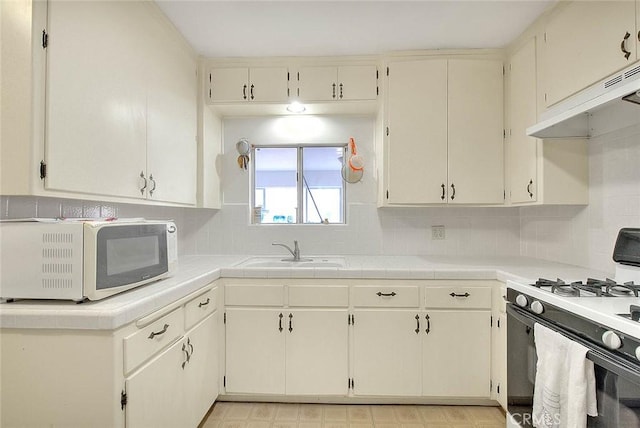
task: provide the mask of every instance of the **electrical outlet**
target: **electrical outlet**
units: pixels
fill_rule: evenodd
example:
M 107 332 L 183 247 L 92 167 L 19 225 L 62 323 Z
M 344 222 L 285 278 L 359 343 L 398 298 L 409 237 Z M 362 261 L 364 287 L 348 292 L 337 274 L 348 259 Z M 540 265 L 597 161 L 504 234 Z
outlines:
M 443 225 L 436 225 L 431 227 L 432 233 L 432 240 L 444 240 L 445 238 L 445 226 Z

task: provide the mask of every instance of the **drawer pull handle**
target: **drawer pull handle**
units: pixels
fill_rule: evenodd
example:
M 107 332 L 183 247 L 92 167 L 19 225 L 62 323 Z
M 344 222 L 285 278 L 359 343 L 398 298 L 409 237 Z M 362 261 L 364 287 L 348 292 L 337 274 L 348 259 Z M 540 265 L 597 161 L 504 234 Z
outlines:
M 200 307 L 208 305 L 210 302 L 210 298 L 207 298 L 205 302 L 200 302 L 198 306 L 200 309 Z
M 463 294 L 457 294 L 452 292 L 451 294 L 450 292 L 450 296 L 455 298 L 456 297 L 469 297 L 470 295 L 470 294 L 466 292 Z
M 291 333 L 293 331 L 292 322 L 293 315 L 291 312 L 289 315 L 289 332 Z
M 627 59 L 628 60 L 631 54 L 631 52 L 626 49 L 626 43 L 627 39 L 631 36 L 630 33 L 626 32 L 621 43 L 620 48 L 626 60 Z
M 428 314 L 425 317 L 426 322 L 427 320 L 427 326 L 425 332 L 427 334 L 431 333 L 430 332 L 430 318 Z
M 187 361 L 188 363 L 190 359 L 194 352 L 194 346 L 191 344 L 190 339 L 191 338 L 188 338 L 187 342 L 187 346 L 191 349 L 190 350 L 187 354 Z
M 376 294 L 377 296 L 386 297 L 391 297 L 396 296 L 396 294 L 395 292 L 387 293 L 377 292 Z
M 418 334 L 419 334 L 420 328 L 419 316 L 418 313 L 415 317 L 417 324 L 417 328 L 416 326 L 415 333 Z
M 148 338 L 151 339 L 152 339 L 156 336 L 164 334 L 167 330 L 169 326 L 169 324 L 164 324 L 164 326 L 162 330 L 158 332 L 151 332 L 151 333 Z
M 283 315 L 281 312 L 279 315 L 279 330 L 281 333 L 283 329 L 282 325 L 282 321 Z

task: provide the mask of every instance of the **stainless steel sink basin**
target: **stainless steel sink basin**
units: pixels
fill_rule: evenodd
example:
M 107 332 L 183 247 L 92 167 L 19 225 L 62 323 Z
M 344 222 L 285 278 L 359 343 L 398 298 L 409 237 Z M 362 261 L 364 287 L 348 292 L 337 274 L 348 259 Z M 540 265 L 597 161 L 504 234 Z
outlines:
M 329 268 L 342 268 L 346 266 L 345 258 L 341 257 L 321 257 L 303 258 L 299 261 L 292 261 L 288 259 L 280 257 L 253 257 L 238 264 L 236 267 L 243 268 L 316 268 L 320 268 L 324 267 Z

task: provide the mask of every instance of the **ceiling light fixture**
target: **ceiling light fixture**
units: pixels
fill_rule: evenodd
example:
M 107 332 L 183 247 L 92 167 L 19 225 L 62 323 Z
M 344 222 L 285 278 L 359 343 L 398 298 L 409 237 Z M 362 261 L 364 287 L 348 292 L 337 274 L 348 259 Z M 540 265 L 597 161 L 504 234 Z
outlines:
M 286 108 L 288 112 L 295 113 L 303 113 L 306 109 L 306 107 L 301 103 L 297 101 L 293 101 L 293 102 L 289 104 Z

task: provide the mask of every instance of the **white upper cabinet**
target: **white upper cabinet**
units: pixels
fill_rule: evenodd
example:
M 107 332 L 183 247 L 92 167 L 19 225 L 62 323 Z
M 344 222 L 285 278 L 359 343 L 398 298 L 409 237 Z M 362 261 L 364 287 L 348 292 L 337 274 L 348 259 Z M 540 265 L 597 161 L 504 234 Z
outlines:
M 546 106 L 550 106 L 588 86 L 633 63 L 637 58 L 638 30 L 636 26 L 636 3 L 632 1 L 575 1 L 565 5 L 559 5 L 546 23 L 544 32 L 545 36 L 542 49 L 544 62 L 542 81 L 546 98 Z
M 259 102 L 287 102 L 289 95 L 288 83 L 289 73 L 287 67 L 233 67 L 229 68 L 215 67 L 210 70 L 209 77 L 209 87 L 208 100 L 212 103 Z
M 348 66 L 305 66 L 300 68 L 297 74 L 298 86 L 297 95 L 301 101 L 329 101 L 352 100 L 375 100 L 377 96 L 377 70 L 375 65 L 350 65 Z
M 504 199 L 503 166 L 503 74 L 502 61 L 489 59 L 417 59 L 419 60 L 393 62 L 389 64 L 387 108 L 387 125 L 384 138 L 385 148 L 382 154 L 387 187 L 383 198 L 383 205 L 458 204 L 502 204 Z
M 141 198 L 137 177 L 146 171 L 146 85 L 140 83 L 146 81 L 144 57 L 140 55 L 140 41 L 145 39 L 144 28 L 138 24 L 144 19 L 148 9 L 140 3 L 88 2 L 49 2 L 49 44 L 47 48 L 46 160 L 47 166 L 46 189 L 93 194 Z
M 131 198 L 142 198 L 191 205 L 196 203 L 196 172 L 197 80 L 195 59 L 153 5 L 137 2 L 50 2 L 49 7 L 49 44 L 47 48 L 47 85 L 45 141 L 46 189 L 65 192 Z
M 386 156 L 388 172 L 388 204 L 422 204 L 445 203 L 446 197 L 447 173 L 447 60 L 419 60 L 393 63 L 390 65 L 391 73 L 388 90 L 388 127 L 390 131 Z
M 449 203 L 464 204 L 500 204 L 504 202 L 503 125 L 503 62 L 495 60 L 464 60 L 449 60 L 448 68 L 448 155 Z
M 508 151 L 507 169 L 509 179 L 511 202 L 516 203 L 536 202 L 537 198 L 537 139 L 526 135 L 526 128 L 536 123 L 536 39 L 532 38 L 511 56 L 509 64 L 509 94 L 508 98 L 509 112 Z

